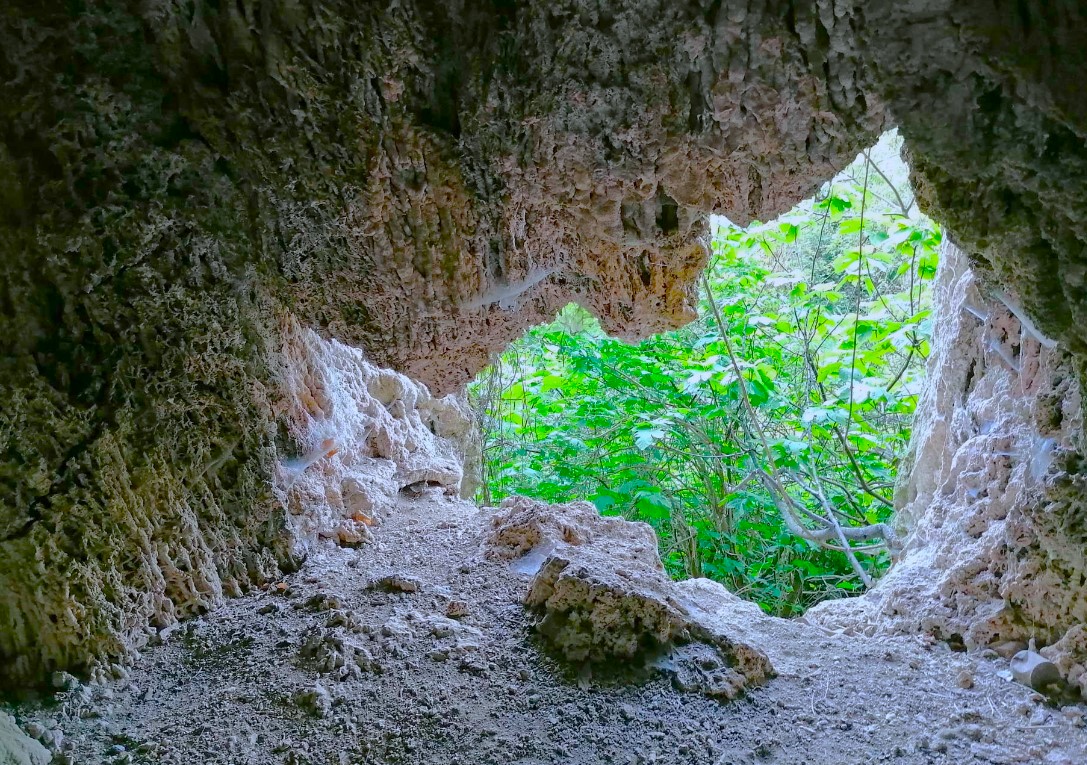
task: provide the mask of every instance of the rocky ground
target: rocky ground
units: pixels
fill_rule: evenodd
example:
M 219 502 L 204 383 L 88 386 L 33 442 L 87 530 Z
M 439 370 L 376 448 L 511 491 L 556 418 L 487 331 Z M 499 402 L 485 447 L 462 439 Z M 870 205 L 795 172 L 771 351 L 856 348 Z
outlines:
M 493 513 L 426 489 L 397 499 L 371 543 L 356 550 L 330 547 L 282 582 L 232 601 L 221 609 L 162 634 L 129 667 L 116 667 L 85 684 L 60 674 L 57 694 L 7 706 L 22 727 L 53 751 L 53 763 L 248 763 L 501 765 L 688 763 L 702 765 L 753 763 L 1045 763 L 1079 765 L 1087 761 L 1086 707 L 1049 705 L 1030 690 L 1005 679 L 1006 663 L 996 657 L 968 655 L 916 638 L 866 638 L 826 632 L 818 627 L 751 614 L 741 629 L 743 639 L 766 652 L 778 675 L 731 703 L 682 689 L 666 658 L 573 667 L 550 652 L 534 633 L 535 616 L 522 606 L 532 571 L 480 553 Z

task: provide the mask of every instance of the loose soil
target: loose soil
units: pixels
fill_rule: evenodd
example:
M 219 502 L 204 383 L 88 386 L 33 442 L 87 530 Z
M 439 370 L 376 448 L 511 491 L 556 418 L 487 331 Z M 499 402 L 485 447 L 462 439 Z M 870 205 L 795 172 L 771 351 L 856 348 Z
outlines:
M 269 764 L 586 765 L 599 763 L 680 765 L 930 763 L 1087 763 L 1084 706 L 1053 707 L 1028 689 L 1002 678 L 1006 661 L 958 653 L 920 638 L 876 639 L 830 633 L 796 621 L 764 618 L 746 626 L 746 636 L 768 654 L 779 675 L 736 702 L 724 702 L 677 690 L 662 664 L 570 667 L 546 651 L 533 632 L 534 616 L 521 604 L 530 576 L 479 555 L 490 513 L 432 490 L 397 500 L 371 544 L 356 550 L 329 547 L 311 556 L 302 570 L 264 591 L 253 592 L 159 637 L 131 665 L 79 684 L 54 695 L 7 707 L 22 725 L 57 751 L 53 763 Z

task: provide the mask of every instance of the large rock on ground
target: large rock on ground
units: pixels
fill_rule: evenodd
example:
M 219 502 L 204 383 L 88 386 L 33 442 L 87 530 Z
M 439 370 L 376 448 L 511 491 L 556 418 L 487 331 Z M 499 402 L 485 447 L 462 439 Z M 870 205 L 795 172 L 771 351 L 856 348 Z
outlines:
M 11 715 L 0 711 L 0 765 L 47 765 L 52 759 L 51 753 L 40 743 L 24 733 Z
M 695 607 L 664 571 L 658 553 L 656 535 L 649 525 L 601 515 L 589 502 L 552 505 L 522 497 L 505 499 L 492 519 L 493 529 L 484 545 L 488 556 L 510 561 L 513 570 L 533 575 L 523 602 L 541 615 L 536 631 L 566 659 L 573 662 L 627 660 L 669 653 L 662 665 L 673 674 L 679 687 L 729 699 L 768 680 L 774 674 L 768 658 L 757 648 L 735 639 L 722 626 L 726 621 L 708 598 Z M 716 584 L 706 582 L 721 602 L 740 601 Z M 736 612 L 743 619 L 758 618 L 755 614 Z

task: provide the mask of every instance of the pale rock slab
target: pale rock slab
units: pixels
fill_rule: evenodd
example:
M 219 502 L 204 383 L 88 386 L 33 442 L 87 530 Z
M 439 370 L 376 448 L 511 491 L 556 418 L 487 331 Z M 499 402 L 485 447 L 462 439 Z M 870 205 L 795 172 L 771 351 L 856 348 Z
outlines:
M 27 735 L 21 730 L 12 716 L 5 713 L 0 713 L 0 765 L 48 765 L 52 757 L 49 751 L 40 743 Z
M 735 698 L 747 688 L 765 683 L 774 673 L 767 655 L 757 648 L 733 638 L 726 613 L 742 620 L 755 617 L 719 585 L 703 581 L 700 585 L 713 596 L 702 600 L 696 587 L 678 585 L 667 576 L 658 556 L 656 535 L 649 525 L 600 515 L 594 506 L 586 502 L 552 505 L 522 497 L 505 499 L 492 519 L 492 530 L 483 547 L 487 556 L 510 561 L 512 570 L 532 577 L 523 602 L 541 614 L 536 630 L 570 662 L 632 660 L 640 656 L 657 656 L 658 666 L 672 674 L 677 687 L 727 699 Z

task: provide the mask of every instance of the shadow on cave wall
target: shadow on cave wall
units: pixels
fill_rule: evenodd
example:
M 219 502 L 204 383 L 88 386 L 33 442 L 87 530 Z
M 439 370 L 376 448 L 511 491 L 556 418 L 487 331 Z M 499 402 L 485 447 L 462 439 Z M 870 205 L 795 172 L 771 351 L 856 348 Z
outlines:
M 289 328 L 299 323 L 364 349 L 376 362 L 407 372 L 441 393 L 457 388 L 510 340 L 572 300 L 586 307 L 612 332 L 633 338 L 691 319 L 692 284 L 703 263 L 704 212 L 766 219 L 807 195 L 892 122 L 906 135 L 923 203 L 966 245 L 983 277 L 1012 287 L 1041 331 L 1065 344 L 1082 379 L 1085 256 L 1087 195 L 1084 12 L 1077 4 L 901 3 L 689 3 L 614 2 L 402 4 L 165 3 L 132 9 L 105 5 L 43 5 L 22 0 L 6 7 L 0 28 L 0 313 L 3 458 L 0 462 L 0 644 L 3 682 L 20 683 L 132 649 L 144 629 L 198 611 L 298 563 L 287 510 L 271 488 L 277 463 L 308 445 L 282 443 Z

